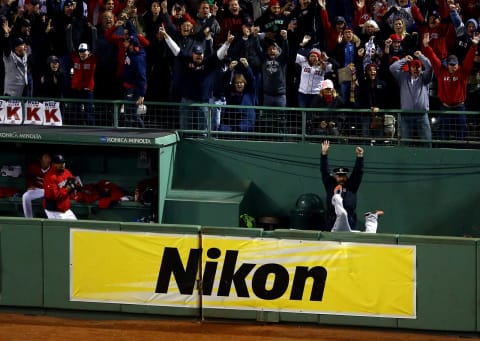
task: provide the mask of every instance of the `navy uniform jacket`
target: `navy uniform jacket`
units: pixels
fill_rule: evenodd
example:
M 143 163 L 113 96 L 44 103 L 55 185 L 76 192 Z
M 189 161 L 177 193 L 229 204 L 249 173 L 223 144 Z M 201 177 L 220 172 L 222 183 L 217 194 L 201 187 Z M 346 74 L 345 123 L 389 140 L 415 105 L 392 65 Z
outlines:
M 354 168 L 351 175 L 343 186 L 344 190 L 342 193 L 343 204 L 348 214 L 348 220 L 351 228 L 354 229 L 356 226 L 357 220 L 355 211 L 357 202 L 357 192 L 361 183 L 363 175 L 363 169 L 364 161 L 363 157 L 357 157 Z M 335 177 L 329 174 L 328 157 L 325 155 L 321 155 L 320 164 L 320 168 L 322 179 L 326 192 L 326 202 L 327 208 L 325 224 L 325 229 L 329 230 L 333 227 L 336 217 L 335 210 L 331 202 L 334 190 L 337 185 Z

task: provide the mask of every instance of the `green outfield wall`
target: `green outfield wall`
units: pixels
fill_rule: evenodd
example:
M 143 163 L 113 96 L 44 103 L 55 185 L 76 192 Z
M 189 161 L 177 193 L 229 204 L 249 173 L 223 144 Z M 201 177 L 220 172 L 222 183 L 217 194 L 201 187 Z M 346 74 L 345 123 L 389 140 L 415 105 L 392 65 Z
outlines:
M 480 172 L 480 154 L 479 150 L 449 149 L 438 149 L 374 146 L 365 146 L 365 169 L 363 181 L 358 194 L 358 213 L 381 209 L 387 213 L 380 219 L 379 232 L 394 234 L 465 236 L 480 236 L 480 211 L 476 208 L 480 195 L 476 188 Z M 319 172 L 320 144 L 298 143 L 238 142 L 215 140 L 183 140 L 178 145 L 172 184 L 173 188 L 197 190 L 217 189 L 245 191 L 244 184 L 249 182 L 247 213 L 253 216 L 271 216 L 288 217 L 295 206 L 297 198 L 303 193 L 317 193 L 324 201 L 325 195 Z M 340 166 L 353 167 L 355 156 L 355 145 L 333 144 L 329 155 L 330 167 Z
M 480 332 L 480 309 L 477 298 L 479 290 L 479 240 L 474 238 L 432 237 L 409 235 L 381 234 L 335 233 L 282 229 L 271 231 L 256 229 L 225 227 L 205 227 L 190 225 L 170 225 L 89 221 L 51 221 L 38 219 L 0 218 L 0 306 L 7 307 L 84 311 L 116 312 L 152 314 L 168 317 L 178 316 L 208 319 L 221 318 L 225 319 L 279 322 L 348 325 L 446 331 Z M 113 232 L 144 233 L 148 236 L 159 234 L 180 238 L 186 235 L 197 239 L 200 246 L 201 240 L 214 236 L 226 241 L 242 238 L 256 238 L 272 240 L 321 241 L 335 242 L 339 245 L 375 245 L 386 246 L 407 245 L 416 247 L 415 271 L 416 283 L 416 316 L 412 318 L 391 318 L 360 316 L 281 312 L 268 309 L 218 309 L 204 308 L 200 297 L 194 306 L 152 306 L 137 304 L 82 302 L 70 300 L 71 272 L 71 237 L 70 232 L 71 228 L 97 232 Z M 195 292 L 199 291 L 201 286 L 196 286 Z

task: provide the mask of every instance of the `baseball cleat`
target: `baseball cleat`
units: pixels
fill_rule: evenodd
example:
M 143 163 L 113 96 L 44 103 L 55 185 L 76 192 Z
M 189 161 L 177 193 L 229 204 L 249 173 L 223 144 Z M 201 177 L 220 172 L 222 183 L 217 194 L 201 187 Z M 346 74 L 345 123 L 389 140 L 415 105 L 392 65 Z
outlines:
M 373 212 L 368 212 L 364 213 L 365 218 L 366 217 L 370 215 L 376 215 L 378 217 L 384 215 L 384 211 L 382 210 L 377 210 Z

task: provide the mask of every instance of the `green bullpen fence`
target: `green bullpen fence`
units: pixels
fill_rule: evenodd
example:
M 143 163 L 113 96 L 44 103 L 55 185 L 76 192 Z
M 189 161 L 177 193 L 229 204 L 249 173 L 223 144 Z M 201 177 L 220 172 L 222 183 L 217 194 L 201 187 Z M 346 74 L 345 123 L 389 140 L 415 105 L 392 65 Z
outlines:
M 15 218 L 0 218 L 0 306 L 6 308 L 33 308 L 42 310 L 93 311 L 108 313 L 132 313 L 161 315 L 165 317 L 186 317 L 202 319 L 212 319 L 216 318 L 272 322 L 285 322 L 363 326 L 446 331 L 480 332 L 480 314 L 477 296 L 479 288 L 478 238 L 432 237 L 408 235 L 348 233 L 335 233 L 281 229 L 272 231 L 255 228 L 205 227 L 190 225 L 170 225 L 92 221 L 61 221 Z M 330 315 L 229 309 L 225 310 L 193 308 L 148 306 L 130 304 L 75 302 L 69 300 L 69 259 L 70 231 L 72 227 L 102 231 L 121 231 L 192 235 L 200 240 L 204 236 L 221 236 L 225 239 L 239 237 L 263 237 L 284 239 L 331 241 L 392 245 L 416 245 L 416 318 L 410 319 Z

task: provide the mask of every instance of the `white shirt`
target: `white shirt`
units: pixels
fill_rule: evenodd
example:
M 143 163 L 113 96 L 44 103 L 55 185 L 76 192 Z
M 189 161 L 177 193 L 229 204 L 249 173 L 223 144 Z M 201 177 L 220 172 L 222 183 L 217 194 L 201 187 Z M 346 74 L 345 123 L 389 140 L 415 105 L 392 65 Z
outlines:
M 296 64 L 299 64 L 301 68 L 301 74 L 300 79 L 299 92 L 305 94 L 313 94 L 317 95 L 320 90 L 322 81 L 325 79 L 325 73 L 332 71 L 332 66 L 329 62 L 325 70 L 318 66 L 312 66 L 308 63 L 308 59 L 303 55 L 297 54 L 296 59 Z

